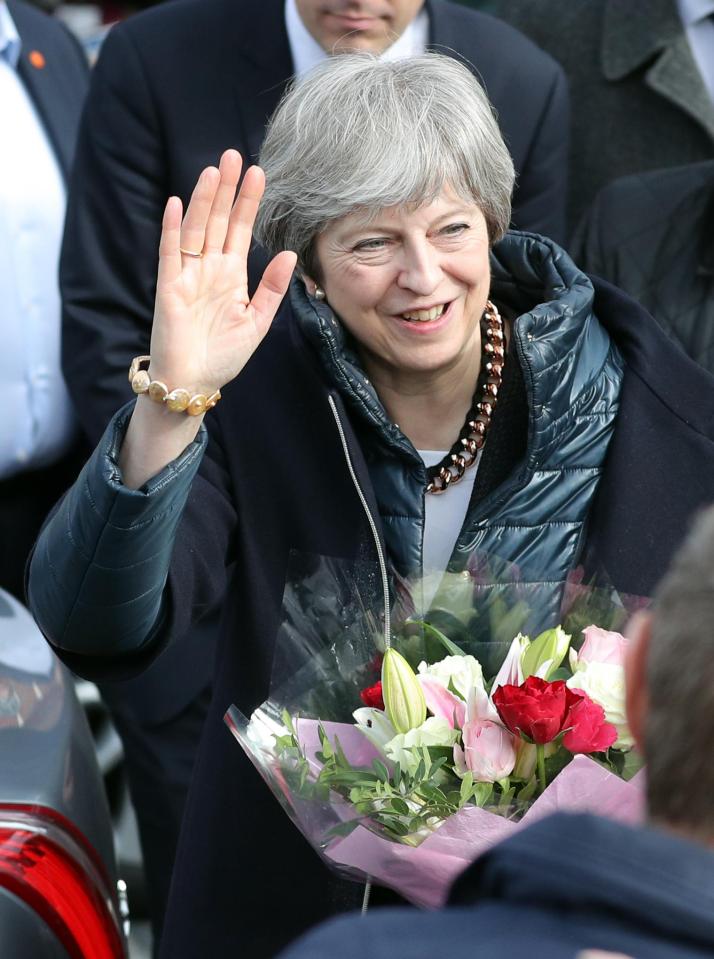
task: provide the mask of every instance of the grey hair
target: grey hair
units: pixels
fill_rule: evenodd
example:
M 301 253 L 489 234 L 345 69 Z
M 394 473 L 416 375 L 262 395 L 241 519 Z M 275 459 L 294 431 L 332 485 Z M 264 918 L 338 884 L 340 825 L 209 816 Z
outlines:
M 714 507 L 696 517 L 692 531 L 677 555 L 655 595 L 651 639 L 647 662 L 647 687 L 648 705 L 644 732 L 647 773 L 648 808 L 651 818 L 708 842 L 714 838 L 714 763 L 710 760 L 714 738 Z
M 272 253 L 285 249 L 296 251 L 301 269 L 312 276 L 320 275 L 314 260 L 314 239 L 331 221 L 360 210 L 370 217 L 385 208 L 406 203 L 419 205 L 433 201 L 447 184 L 467 202 L 475 202 L 485 217 L 491 243 L 501 238 L 509 226 L 514 178 L 514 167 L 483 87 L 466 66 L 447 56 L 433 53 L 396 61 L 383 61 L 368 53 L 333 56 L 293 83 L 271 119 L 260 156 L 267 183 L 255 226 L 255 238 Z

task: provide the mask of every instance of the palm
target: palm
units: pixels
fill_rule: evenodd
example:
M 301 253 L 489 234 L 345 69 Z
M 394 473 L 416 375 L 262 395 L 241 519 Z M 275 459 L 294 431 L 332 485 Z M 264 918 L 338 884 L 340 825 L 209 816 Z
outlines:
M 222 157 L 220 171 L 206 169 L 198 182 L 182 223 L 179 200 L 169 200 L 164 220 L 151 351 L 151 374 L 172 389 L 178 386 L 209 393 L 229 382 L 240 372 L 265 335 L 286 290 L 296 260 L 292 253 L 280 253 L 269 265 L 251 302 L 248 296 L 246 263 L 252 228 L 263 187 L 262 171 L 252 167 L 246 174 L 237 201 L 233 202 L 241 162 L 235 151 L 229 151 Z M 202 252 L 200 257 L 187 255 L 180 250 Z

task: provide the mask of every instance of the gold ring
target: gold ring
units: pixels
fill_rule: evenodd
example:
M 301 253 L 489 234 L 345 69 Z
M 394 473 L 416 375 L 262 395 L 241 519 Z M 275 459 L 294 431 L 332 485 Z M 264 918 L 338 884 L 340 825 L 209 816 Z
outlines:
M 187 256 L 194 258 L 202 258 L 203 254 L 203 251 L 198 252 L 190 251 L 180 247 L 180 253 Z

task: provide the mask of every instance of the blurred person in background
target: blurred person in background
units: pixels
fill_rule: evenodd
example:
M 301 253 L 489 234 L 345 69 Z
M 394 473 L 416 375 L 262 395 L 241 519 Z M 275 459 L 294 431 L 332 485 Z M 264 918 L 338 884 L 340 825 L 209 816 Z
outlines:
M 2 291 L 0 369 L 5 390 L 0 438 L 0 587 L 24 599 L 23 576 L 25 562 L 45 516 L 55 499 L 69 486 L 81 462 L 76 419 L 60 367 L 61 316 L 58 267 L 68 179 L 80 113 L 87 86 L 87 65 L 79 45 L 59 23 L 20 0 L 0 0 L 0 127 L 3 139 L 0 154 L 0 287 Z
M 561 63 L 570 84 L 571 112 L 568 218 L 569 232 L 573 231 L 601 188 L 620 176 L 666 167 L 714 159 L 714 3 L 707 0 L 498 0 L 490 0 L 489 9 L 523 32 Z
M 714 159 L 705 162 L 644 173 L 618 179 L 600 192 L 573 240 L 573 256 L 583 269 L 606 279 L 630 294 L 646 308 L 675 342 L 709 372 L 714 373 Z
M 86 435 L 96 443 L 113 413 L 127 401 L 126 357 L 147 353 L 153 312 L 157 254 L 165 198 L 174 193 L 187 202 L 199 172 L 232 144 L 247 158 L 258 156 L 267 122 L 292 75 L 300 75 L 328 56 L 354 47 L 397 59 L 434 47 L 472 63 L 492 98 L 519 175 L 512 219 L 520 227 L 563 237 L 568 115 L 566 86 L 561 69 L 524 36 L 497 20 L 441 0 L 191 0 L 175 0 L 115 26 L 105 40 L 94 73 L 81 128 L 61 266 L 64 307 L 63 367 Z M 184 801 L 209 696 L 214 626 L 206 621 L 180 643 L 168 649 L 154 668 L 135 681 L 99 684 L 124 743 L 130 786 L 138 816 L 155 932 L 158 941 Z M 253 254 L 251 276 L 258 276 L 267 260 L 260 250 Z
M 479 857 L 455 882 L 447 908 L 429 913 L 395 910 L 336 920 L 311 934 L 281 956 L 290 959 L 393 959 L 397 942 L 399 954 L 415 959 L 443 956 L 458 959 L 489 955 L 520 959 L 572 959 L 578 950 L 618 950 L 618 956 L 597 952 L 578 953 L 578 959 L 641 957 L 649 959 L 703 959 L 714 954 L 714 813 L 714 766 L 710 760 L 714 727 L 714 508 L 700 515 L 655 594 L 652 612 L 637 614 L 628 627 L 629 644 L 626 674 L 628 724 L 646 761 L 648 825 L 637 828 L 590 815 L 557 813 L 529 826 Z

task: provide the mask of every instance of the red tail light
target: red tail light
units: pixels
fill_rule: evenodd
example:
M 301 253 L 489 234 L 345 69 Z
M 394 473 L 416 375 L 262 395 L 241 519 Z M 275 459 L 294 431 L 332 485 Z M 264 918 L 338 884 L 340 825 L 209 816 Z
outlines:
M 115 900 L 94 855 L 74 828 L 52 811 L 34 808 L 0 807 L 0 883 L 34 909 L 54 932 L 72 959 L 124 959 L 126 954 Z

